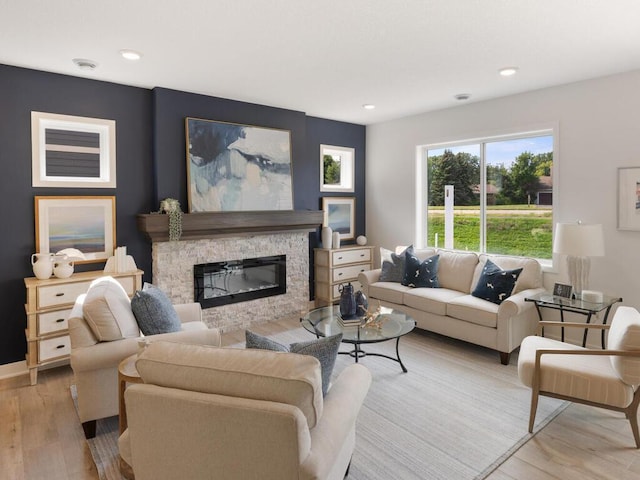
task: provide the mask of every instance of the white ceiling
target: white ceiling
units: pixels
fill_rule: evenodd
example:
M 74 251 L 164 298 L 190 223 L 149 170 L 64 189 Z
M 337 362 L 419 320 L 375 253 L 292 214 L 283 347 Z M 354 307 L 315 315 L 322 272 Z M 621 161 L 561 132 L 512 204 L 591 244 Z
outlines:
M 302 111 L 309 115 L 363 124 L 369 124 L 461 104 L 453 98 L 454 94 L 471 93 L 468 103 L 611 74 L 640 69 L 640 0 L 177 0 L 0 0 L 0 63 L 149 88 L 157 86 Z M 99 63 L 95 71 L 82 71 L 71 62 L 79 56 Z M 142 59 L 136 63 L 122 59 L 118 51 L 126 48 L 143 52 Z M 517 76 L 506 78 L 498 76 L 498 68 L 514 65 L 520 67 Z M 376 104 L 376 110 L 363 110 L 365 103 Z

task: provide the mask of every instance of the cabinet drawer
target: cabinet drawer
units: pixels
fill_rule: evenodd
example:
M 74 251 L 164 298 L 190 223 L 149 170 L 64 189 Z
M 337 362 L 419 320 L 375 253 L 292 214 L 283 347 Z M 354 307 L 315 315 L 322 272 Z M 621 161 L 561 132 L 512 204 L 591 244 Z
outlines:
M 331 301 L 338 300 L 340 299 L 339 285 L 333 285 L 332 296 Z M 351 283 L 354 289 L 354 292 L 357 292 L 358 290 L 362 290 L 362 285 L 360 282 L 356 281 L 352 281 Z
M 91 281 L 87 281 L 56 285 L 42 286 L 38 287 L 38 307 L 39 309 L 69 304 L 73 304 L 79 295 L 87 292 Z
M 68 318 L 72 310 L 71 308 L 67 309 L 39 314 L 37 318 L 38 324 L 38 335 L 44 335 L 59 331 L 68 329 Z
M 370 268 L 369 264 L 361 264 L 359 265 L 355 265 L 344 267 L 334 269 L 332 273 L 332 278 L 334 282 L 342 282 L 356 279 L 359 273 L 365 271 Z
M 43 340 L 38 343 L 38 361 L 43 362 L 57 358 L 70 355 L 70 337 L 67 335 L 44 340 Z
M 371 262 L 371 249 L 367 248 L 362 249 L 353 249 L 341 251 L 337 251 L 332 253 L 333 257 L 333 265 L 336 266 L 359 262 Z

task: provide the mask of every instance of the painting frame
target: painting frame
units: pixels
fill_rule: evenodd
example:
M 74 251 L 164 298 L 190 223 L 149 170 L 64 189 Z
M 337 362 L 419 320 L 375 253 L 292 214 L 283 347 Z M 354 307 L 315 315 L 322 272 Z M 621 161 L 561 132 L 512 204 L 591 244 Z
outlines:
M 185 117 L 188 212 L 220 212 L 293 210 L 293 172 L 291 130 L 190 117 Z
M 338 146 L 320 144 L 320 192 L 355 192 L 355 148 Z M 339 164 L 338 169 L 339 181 L 329 181 L 327 173 L 327 168 L 325 165 L 325 157 L 331 157 L 334 162 Z
M 617 213 L 617 230 L 640 231 L 640 167 L 620 167 L 618 170 L 618 176 L 617 180 L 618 184 Z
M 355 239 L 355 197 L 322 197 L 323 223 L 323 227 L 330 226 L 334 232 L 339 232 L 341 240 L 351 240 Z
M 84 254 L 85 259 L 75 263 L 93 263 L 105 261 L 112 256 L 116 245 L 116 221 L 115 196 L 34 196 L 35 218 L 35 233 L 36 253 L 55 253 L 65 248 L 76 248 Z M 53 236 L 60 237 L 54 241 Z
M 116 188 L 116 125 L 114 120 L 31 111 L 32 160 L 32 187 L 84 188 Z

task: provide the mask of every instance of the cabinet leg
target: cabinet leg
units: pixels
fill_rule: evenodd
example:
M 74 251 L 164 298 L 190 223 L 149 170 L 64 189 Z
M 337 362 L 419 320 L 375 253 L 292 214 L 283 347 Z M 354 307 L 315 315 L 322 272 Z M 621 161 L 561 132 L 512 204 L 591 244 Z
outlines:
M 37 379 L 38 369 L 36 368 L 31 368 L 29 369 L 30 381 L 30 385 L 36 385 L 37 383 Z
M 90 421 L 84 422 L 83 421 L 82 426 L 85 436 L 85 438 L 89 439 L 94 438 L 96 434 L 96 430 L 97 420 L 92 420 Z

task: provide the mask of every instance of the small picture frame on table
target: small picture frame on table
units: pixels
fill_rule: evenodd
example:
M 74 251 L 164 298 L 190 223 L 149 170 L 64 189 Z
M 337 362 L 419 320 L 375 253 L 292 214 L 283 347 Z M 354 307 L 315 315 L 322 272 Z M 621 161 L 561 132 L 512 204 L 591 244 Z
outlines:
M 566 298 L 572 298 L 573 290 L 573 289 L 572 285 L 564 284 L 560 283 L 556 283 L 554 284 L 553 295 L 556 296 Z

